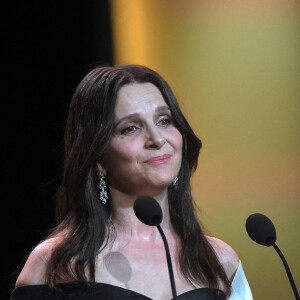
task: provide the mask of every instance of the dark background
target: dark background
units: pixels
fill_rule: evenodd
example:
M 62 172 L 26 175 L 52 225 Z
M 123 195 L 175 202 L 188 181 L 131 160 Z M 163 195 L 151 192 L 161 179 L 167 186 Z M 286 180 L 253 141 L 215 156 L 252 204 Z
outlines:
M 2 73 L 5 77 L 2 81 L 1 121 L 2 135 L 2 176 L 1 182 L 2 198 L 1 221 L 1 284 L 0 299 L 8 299 L 16 279 L 13 275 L 26 255 L 47 233 L 50 228 L 54 226 L 54 197 L 61 179 L 63 147 L 63 135 L 69 102 L 76 87 L 84 75 L 95 65 L 109 65 L 113 64 L 109 1 L 100 0 L 78 1 L 46 1 L 10 1 L 8 9 L 4 10 L 3 22 L 2 49 L 5 53 L 2 57 Z

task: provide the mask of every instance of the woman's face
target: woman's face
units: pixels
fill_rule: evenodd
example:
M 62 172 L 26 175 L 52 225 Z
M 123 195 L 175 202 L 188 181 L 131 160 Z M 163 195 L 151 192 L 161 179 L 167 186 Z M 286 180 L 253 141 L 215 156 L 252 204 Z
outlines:
M 182 137 L 179 131 L 174 125 L 170 109 L 164 100 L 160 92 L 156 86 L 150 83 L 145 83 L 141 84 L 135 83 L 123 86 L 119 91 L 115 110 L 114 131 L 108 148 L 102 158 L 101 165 L 108 182 L 110 189 L 115 189 L 126 194 L 136 196 L 145 195 L 152 196 L 156 196 L 168 187 L 177 175 L 181 166 L 182 150 Z

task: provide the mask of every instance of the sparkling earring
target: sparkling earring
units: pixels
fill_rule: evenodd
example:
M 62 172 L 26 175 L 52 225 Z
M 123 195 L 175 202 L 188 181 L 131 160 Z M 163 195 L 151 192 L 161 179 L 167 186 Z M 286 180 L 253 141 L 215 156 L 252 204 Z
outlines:
M 178 177 L 176 176 L 173 181 L 173 186 L 176 187 L 177 187 L 178 183 Z
M 99 183 L 100 197 L 100 201 L 105 205 L 107 203 L 108 197 L 107 191 L 105 190 L 107 186 L 106 187 L 106 183 L 104 179 L 104 175 L 100 170 L 99 175 Z

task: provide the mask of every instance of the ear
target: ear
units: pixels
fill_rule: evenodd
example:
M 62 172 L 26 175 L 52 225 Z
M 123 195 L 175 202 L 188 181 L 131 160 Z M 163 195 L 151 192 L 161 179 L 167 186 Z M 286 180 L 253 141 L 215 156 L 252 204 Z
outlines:
M 96 163 L 97 165 L 98 170 L 102 172 L 104 175 L 105 177 L 107 175 L 107 171 L 99 161 Z

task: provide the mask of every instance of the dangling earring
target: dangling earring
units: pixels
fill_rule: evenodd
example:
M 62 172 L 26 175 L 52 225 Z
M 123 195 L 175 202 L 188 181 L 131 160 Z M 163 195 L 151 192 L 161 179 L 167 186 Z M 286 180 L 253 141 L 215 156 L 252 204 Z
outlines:
M 178 177 L 176 176 L 173 181 L 173 186 L 176 188 L 178 184 Z
M 100 197 L 100 201 L 105 205 L 107 203 L 108 197 L 107 191 L 105 190 L 107 186 L 106 187 L 106 183 L 104 179 L 104 175 L 100 170 L 99 175 L 99 183 Z

